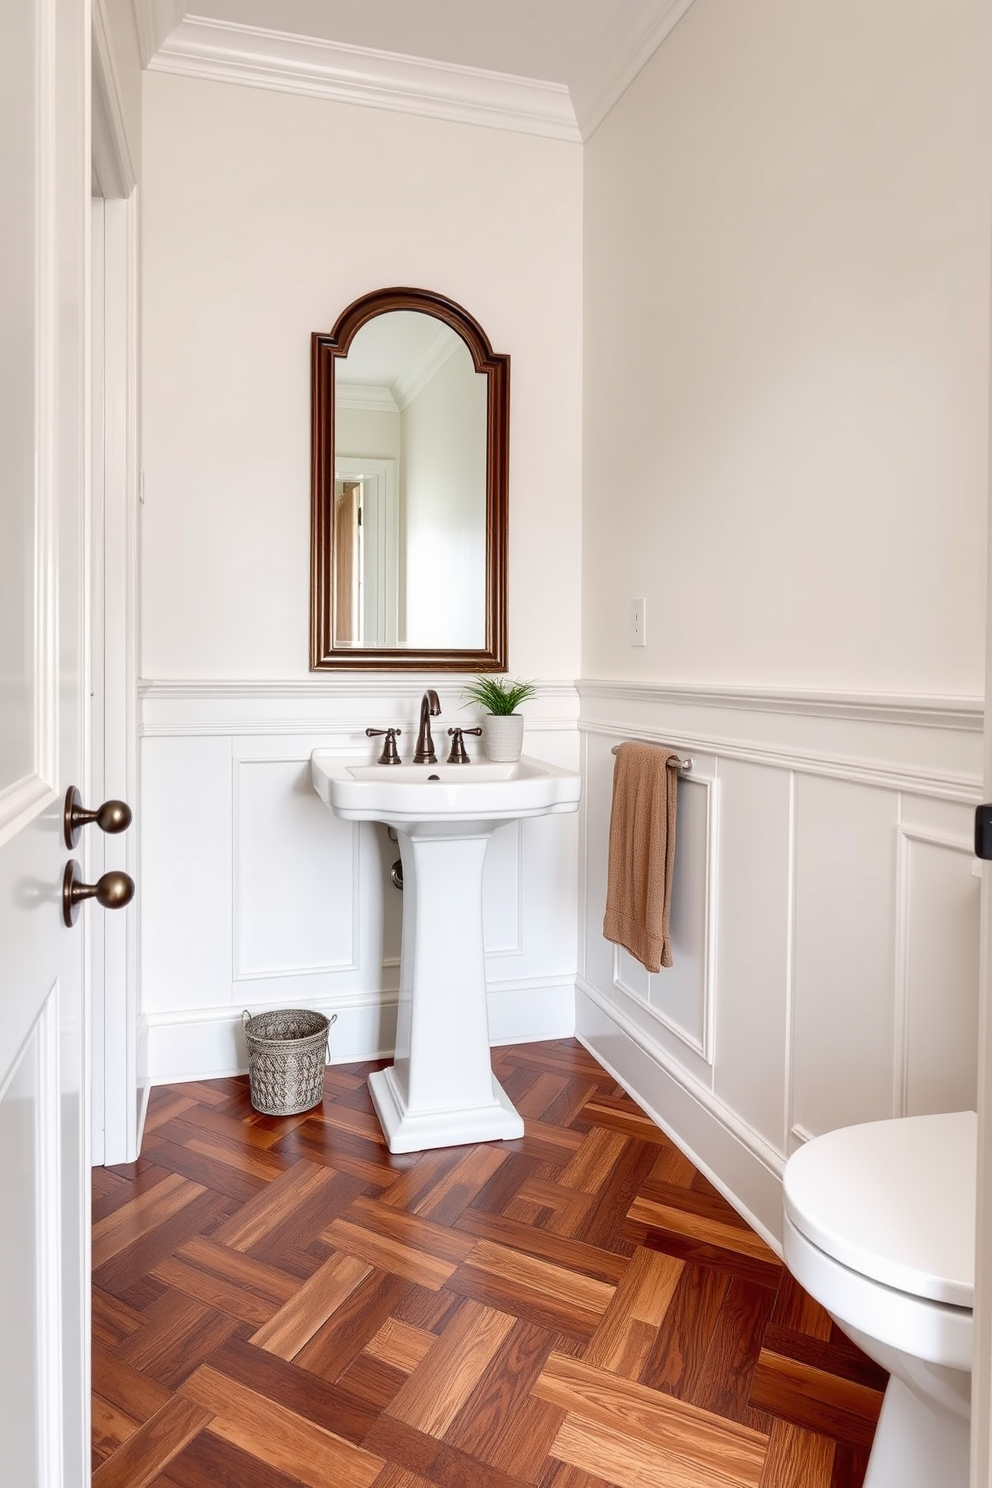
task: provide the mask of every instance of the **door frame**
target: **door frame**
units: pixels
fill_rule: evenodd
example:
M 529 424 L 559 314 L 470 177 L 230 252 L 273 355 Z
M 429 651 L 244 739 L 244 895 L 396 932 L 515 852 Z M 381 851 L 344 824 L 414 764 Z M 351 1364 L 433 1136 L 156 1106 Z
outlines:
M 138 798 L 137 701 L 138 636 L 137 611 L 139 456 L 138 421 L 138 192 L 105 0 L 92 0 L 92 193 L 103 198 L 102 266 L 93 255 L 91 274 L 102 272 L 102 284 L 93 299 L 92 345 L 100 351 L 102 393 L 94 389 L 94 407 L 103 413 L 92 435 L 102 445 L 102 492 L 93 490 L 89 517 L 90 655 L 91 749 L 86 784 L 93 802 L 116 796 L 135 806 Z M 138 916 L 103 916 L 88 961 L 92 1014 L 91 1040 L 93 1151 L 94 1164 L 126 1163 L 137 1159 L 147 1088 L 142 1079 L 139 1050 Z M 94 845 L 96 873 L 121 867 L 135 878 L 139 855 L 140 821 L 119 839 L 102 837 Z

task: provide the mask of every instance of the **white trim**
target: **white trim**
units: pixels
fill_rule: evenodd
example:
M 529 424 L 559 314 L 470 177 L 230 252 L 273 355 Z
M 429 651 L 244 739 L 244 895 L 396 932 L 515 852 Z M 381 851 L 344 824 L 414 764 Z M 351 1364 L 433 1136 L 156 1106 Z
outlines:
M 741 1196 L 744 1186 L 765 1189 L 767 1195 L 773 1194 L 776 1219 L 781 1208 L 780 1186 L 786 1160 L 736 1114 L 667 1055 L 581 977 L 577 981 L 577 1039 L 582 1043 L 720 1192 L 779 1256 L 782 1245 L 777 1231 Z M 657 1103 L 643 1083 L 633 1082 L 616 1057 L 625 1049 L 638 1052 L 665 1084 L 666 1107 L 671 1113 L 680 1103 L 674 1098 L 680 1093 L 688 1104 L 683 1104 L 684 1121 L 663 1116 Z M 748 1185 L 739 1181 L 733 1190 L 700 1148 L 700 1135 L 726 1146 L 728 1138 L 737 1150 L 737 1159 L 750 1169 Z M 606 1044 L 582 1028 L 582 998 L 611 1026 Z M 705 1117 L 701 1127 L 698 1115 Z
M 784 1046 L 785 1059 L 784 1082 L 784 1131 L 795 1134 L 799 1130 L 794 1123 L 795 1081 L 795 1016 L 797 867 L 797 778 L 794 772 L 789 774 L 788 847 L 786 929 L 785 1015 L 786 1020 Z
M 233 698 L 238 700 L 323 698 L 324 702 L 342 697 L 410 697 L 419 700 L 425 686 L 433 686 L 441 693 L 459 690 L 477 675 L 469 669 L 464 673 L 446 673 L 441 677 L 430 671 L 415 673 L 370 670 L 359 675 L 344 673 L 332 677 L 316 675 L 297 679 L 139 679 L 138 692 L 148 698 L 187 701 L 197 701 L 204 698 Z M 541 696 L 576 696 L 577 685 L 569 680 L 539 679 L 534 684 Z
M 149 70 L 323 98 L 344 103 L 430 117 L 580 143 L 581 137 L 566 85 L 532 79 L 195 16 L 184 16 L 151 53 L 151 47 L 176 9 L 161 0 L 138 0 L 139 34 Z
M 587 67 L 571 85 L 453 64 L 187 14 L 183 0 L 133 0 L 142 65 L 152 70 L 236 83 L 543 136 L 577 143 L 589 138 L 689 8 L 693 0 L 627 0 L 599 38 Z
M 911 921 L 911 846 L 914 842 L 960 853 L 969 858 L 974 856 L 974 843 L 949 834 L 903 825 L 900 801 L 900 819 L 896 827 L 895 908 L 893 972 L 894 977 L 893 1060 L 892 1112 L 894 1118 L 908 1115 L 909 1049 L 909 987 L 910 969 L 909 936 Z
M 183 19 L 185 12 L 185 0 L 133 0 L 133 4 L 140 57 L 143 67 L 148 67 L 155 55 Z
M 57 158 L 59 93 L 57 73 L 57 20 L 54 0 L 37 5 L 36 22 L 37 156 L 35 162 L 35 347 L 35 525 L 33 557 L 35 592 L 33 649 L 35 714 L 34 727 L 34 772 L 57 796 L 60 778 L 59 721 L 60 646 L 57 579 L 57 554 L 59 455 L 59 369 L 65 360 L 59 334 L 60 291 L 57 192 L 60 165 Z
M 981 782 L 975 775 L 924 773 L 894 765 L 879 766 L 864 759 L 846 758 L 829 754 L 768 746 L 762 747 L 668 727 L 663 730 L 647 729 L 639 725 L 626 730 L 617 722 L 603 723 L 580 720 L 578 729 L 585 733 L 615 737 L 619 735 L 677 747 L 680 751 L 712 753 L 719 757 L 835 779 L 918 795 L 973 804 L 980 800 Z
M 59 986 L 57 982 L 44 1005 L 36 1027 L 38 1071 L 38 1197 L 37 1232 L 40 1280 L 38 1437 L 41 1456 L 39 1467 L 39 1488 L 61 1488 L 66 1481 L 64 1457 L 63 1400 L 65 1363 L 63 1359 L 64 1315 L 62 1209 L 62 1155 L 60 1119 L 61 1102 L 59 1010 Z
M 294 997 L 290 1005 L 284 995 L 205 1007 L 145 1014 L 144 1021 L 148 1041 L 150 1080 L 155 1085 L 225 1077 L 246 1072 L 247 1064 L 241 1032 L 243 1007 L 252 1014 L 275 1006 L 296 1006 L 338 1015 L 331 1037 L 331 1065 L 392 1057 L 395 1044 L 395 1022 L 399 996 L 397 989 L 376 990 Z M 570 974 L 536 978 L 502 979 L 487 977 L 487 1003 L 492 1046 L 572 1036 L 575 1025 L 575 980 Z
M 575 685 L 581 699 L 594 698 L 654 704 L 663 703 L 861 721 L 982 733 L 984 718 L 984 698 L 970 696 L 868 693 L 840 693 L 679 684 L 669 685 L 581 678 Z
M 346 382 L 339 379 L 335 385 L 335 397 L 337 409 L 355 409 L 374 412 L 397 414 L 399 410 L 391 389 L 384 385 Z
M 597 1006 L 619 1030 L 671 1076 L 702 1106 L 775 1176 L 781 1178 L 786 1158 L 683 1066 L 671 1058 L 664 1049 L 647 1038 L 643 1030 L 625 1016 L 621 1009 L 611 1003 L 592 985 L 578 977 L 576 990 Z M 658 1125 L 667 1130 L 666 1122 L 651 1113 Z M 640 1095 L 634 1097 L 643 1105 Z
M 628 0 L 611 23 L 594 60 L 573 86 L 571 92 L 576 117 L 584 140 L 589 138 L 692 4 L 692 0 Z
M 338 481 L 362 481 L 361 520 L 363 528 L 361 574 L 362 644 L 373 647 L 394 646 L 398 643 L 399 619 L 399 536 L 400 522 L 396 459 L 334 453 L 335 501 Z
M 138 190 L 134 187 L 127 198 L 104 201 L 104 398 L 104 489 L 100 497 L 102 508 L 102 625 L 99 629 L 103 654 L 96 666 L 102 676 L 102 752 L 95 771 L 102 791 L 138 806 L 137 701 L 138 433 Z M 107 919 L 100 931 L 105 949 L 103 996 L 94 996 L 94 1011 L 104 1014 L 94 1033 L 102 1045 L 104 1147 L 95 1158 L 109 1164 L 135 1161 L 139 1148 L 138 993 L 138 916 L 133 911 Z M 139 859 L 140 812 L 118 847 L 101 842 L 99 852 L 123 856 L 123 868 L 135 878 Z
M 894 887 L 893 1022 L 892 1116 L 903 1116 L 907 1114 L 909 1043 L 909 996 L 910 962 L 909 951 L 911 872 L 911 842 L 920 835 L 904 827 L 901 818 L 903 802 L 899 801 L 900 818 L 896 827 L 896 854 Z
M 384 719 L 386 724 L 414 725 L 424 688 L 433 686 L 439 694 L 443 715 L 450 720 L 462 712 L 462 690 L 473 674 L 404 674 L 367 672 L 357 675 L 324 676 L 295 681 L 143 681 L 138 684 L 141 734 L 149 736 L 210 736 L 300 734 L 324 737 L 333 734 L 351 749 L 371 749 L 363 729 Z M 526 732 L 575 731 L 579 705 L 572 682 L 538 681 L 536 698 L 528 705 Z M 467 709 L 457 720 L 472 719 Z
M 123 101 L 115 65 L 111 31 L 106 9 L 106 0 L 92 0 L 92 164 L 95 177 L 104 198 L 127 198 L 136 184 L 136 175 L 127 138 Z
M 417 360 L 402 370 L 393 387 L 393 393 L 400 412 L 404 411 L 433 379 L 459 348 L 465 345 L 458 333 L 443 323 L 439 323 Z

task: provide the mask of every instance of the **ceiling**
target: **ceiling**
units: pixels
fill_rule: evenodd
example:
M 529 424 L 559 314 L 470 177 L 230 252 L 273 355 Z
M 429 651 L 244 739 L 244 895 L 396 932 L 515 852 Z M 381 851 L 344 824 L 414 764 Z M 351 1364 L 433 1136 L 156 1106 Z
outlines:
M 358 104 L 424 114 L 578 141 L 588 137 L 693 0 L 498 0 L 347 0 L 137 0 L 133 0 L 143 61 L 146 67 L 334 98 Z

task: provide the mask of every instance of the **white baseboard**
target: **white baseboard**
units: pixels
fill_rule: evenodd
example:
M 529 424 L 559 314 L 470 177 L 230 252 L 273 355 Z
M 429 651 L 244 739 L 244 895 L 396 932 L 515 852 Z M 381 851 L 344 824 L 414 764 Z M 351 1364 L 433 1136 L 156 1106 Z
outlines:
M 242 1010 L 226 1006 L 174 1013 L 150 1013 L 142 1020 L 147 1032 L 149 1081 L 155 1085 L 226 1077 L 247 1072 L 247 1053 L 242 1027 Z M 538 980 L 492 982 L 487 1003 L 492 1044 L 539 1041 L 572 1036 L 575 1028 L 575 984 L 572 976 Z M 330 1033 L 330 1063 L 334 1065 L 390 1057 L 395 1045 L 396 993 L 314 1000 L 301 999 L 299 1004 L 336 1018 Z M 248 1005 L 249 1014 L 264 1010 L 261 1005 Z
M 781 1255 L 783 1159 L 709 1092 L 682 1071 L 580 978 L 576 990 L 576 1037 L 617 1080 L 776 1253 Z

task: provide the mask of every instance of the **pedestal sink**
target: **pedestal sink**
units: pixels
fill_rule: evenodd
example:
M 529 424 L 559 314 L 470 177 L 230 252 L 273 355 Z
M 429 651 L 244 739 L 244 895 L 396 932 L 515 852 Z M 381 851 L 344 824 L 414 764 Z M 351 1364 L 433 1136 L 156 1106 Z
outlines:
M 524 1123 L 491 1072 L 486 990 L 482 903 L 483 872 L 488 839 L 502 824 L 523 817 L 576 811 L 581 783 L 578 774 L 526 757 L 514 764 L 475 762 L 465 765 L 371 765 L 318 749 L 311 756 L 312 781 L 318 794 L 337 815 L 347 820 L 383 822 L 396 830 L 401 850 L 404 893 L 400 989 L 394 1064 L 369 1076 L 370 1092 L 390 1150 L 396 1153 L 522 1136 Z

